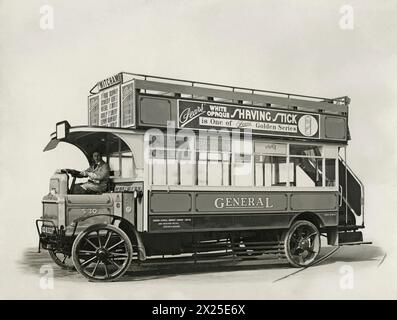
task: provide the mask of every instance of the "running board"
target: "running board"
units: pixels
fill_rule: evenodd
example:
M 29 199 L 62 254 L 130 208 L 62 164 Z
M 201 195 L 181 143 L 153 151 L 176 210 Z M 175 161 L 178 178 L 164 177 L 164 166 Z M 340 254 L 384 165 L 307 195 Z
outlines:
M 372 242 L 366 242 L 363 241 L 359 242 L 350 242 L 340 243 L 339 246 L 348 246 L 359 245 L 368 244 L 372 244 Z

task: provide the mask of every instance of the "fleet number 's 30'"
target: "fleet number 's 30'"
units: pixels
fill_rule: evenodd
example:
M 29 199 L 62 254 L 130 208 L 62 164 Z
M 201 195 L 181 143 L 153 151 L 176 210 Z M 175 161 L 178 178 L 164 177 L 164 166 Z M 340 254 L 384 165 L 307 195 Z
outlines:
M 90 208 L 88 209 L 85 208 L 81 209 L 81 210 L 84 215 L 93 215 L 98 213 L 98 209 L 94 208 Z

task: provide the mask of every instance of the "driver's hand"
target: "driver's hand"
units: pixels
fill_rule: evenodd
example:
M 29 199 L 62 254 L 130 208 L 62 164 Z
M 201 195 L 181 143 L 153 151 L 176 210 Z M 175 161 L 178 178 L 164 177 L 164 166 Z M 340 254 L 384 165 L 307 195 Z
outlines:
M 85 177 L 88 176 L 87 172 L 85 171 L 81 171 L 80 174 Z
M 94 173 L 90 172 L 88 172 L 87 175 L 89 178 L 94 179 L 96 178 L 96 175 Z

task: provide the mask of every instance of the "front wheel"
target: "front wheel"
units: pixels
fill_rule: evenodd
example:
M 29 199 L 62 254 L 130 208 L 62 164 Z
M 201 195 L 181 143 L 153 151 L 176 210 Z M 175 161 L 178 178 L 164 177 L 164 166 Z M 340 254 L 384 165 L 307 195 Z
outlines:
M 73 244 L 72 251 L 73 262 L 78 272 L 87 278 L 92 281 L 113 281 L 121 277 L 127 270 L 130 264 L 132 257 L 132 245 L 128 236 L 120 229 L 112 225 L 98 224 L 89 227 L 78 235 Z
M 63 252 L 53 249 L 48 251 L 50 256 L 55 263 L 63 269 L 68 270 L 74 270 L 75 268 L 72 261 L 71 256 L 70 256 Z
M 318 228 L 312 223 L 304 220 L 300 220 L 295 222 L 287 232 L 284 239 L 285 254 L 290 264 L 295 267 L 306 267 L 312 264 L 315 260 L 319 254 L 321 246 L 320 235 Z

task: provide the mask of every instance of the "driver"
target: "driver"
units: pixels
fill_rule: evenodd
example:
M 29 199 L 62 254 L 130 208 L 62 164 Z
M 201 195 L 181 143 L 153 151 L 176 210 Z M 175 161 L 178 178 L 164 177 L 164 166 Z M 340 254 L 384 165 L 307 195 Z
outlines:
M 73 193 L 78 194 L 84 194 L 101 193 L 106 191 L 107 189 L 109 178 L 110 173 L 110 169 L 108 164 L 102 160 L 102 156 L 99 151 L 95 151 L 92 156 L 94 161 L 92 165 L 84 171 L 79 172 L 83 177 L 87 177 L 89 178 L 87 182 L 82 184 L 77 184 L 74 189 Z

